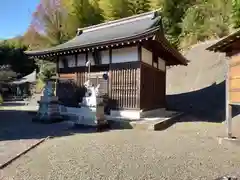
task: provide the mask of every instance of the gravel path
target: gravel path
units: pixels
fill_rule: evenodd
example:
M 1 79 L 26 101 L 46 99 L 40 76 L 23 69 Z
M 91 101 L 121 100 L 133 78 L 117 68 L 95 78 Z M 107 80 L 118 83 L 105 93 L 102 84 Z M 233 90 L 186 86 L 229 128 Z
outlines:
M 51 139 L 30 152 L 0 172 L 2 179 L 14 179 L 19 180 L 23 179 L 27 180 L 54 179 L 84 180 L 91 179 L 95 180 L 104 179 L 138 180 L 163 179 L 213 179 L 227 174 L 240 173 L 240 146 L 236 144 L 225 144 L 219 145 L 216 137 L 224 133 L 224 124 L 204 123 L 200 122 L 196 123 L 178 123 L 164 131 L 159 132 L 132 130 L 118 130 L 101 133 L 85 133 Z M 235 125 L 239 125 L 239 121 L 234 121 Z

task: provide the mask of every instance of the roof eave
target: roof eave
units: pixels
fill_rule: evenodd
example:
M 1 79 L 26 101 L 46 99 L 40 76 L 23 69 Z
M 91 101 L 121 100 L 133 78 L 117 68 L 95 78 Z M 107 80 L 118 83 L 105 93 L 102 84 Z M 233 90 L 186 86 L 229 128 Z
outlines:
M 101 46 L 107 46 L 107 47 L 113 44 L 119 43 L 127 41 L 132 41 L 142 39 L 144 39 L 151 36 L 153 37 L 155 33 L 159 28 L 160 27 L 156 27 L 142 33 L 138 34 L 134 36 L 127 37 L 115 39 L 114 40 L 98 42 L 93 44 L 89 44 L 77 46 L 61 49 L 57 49 L 41 51 L 25 51 L 24 53 L 28 56 L 34 57 L 35 56 L 40 56 L 54 53 L 58 53 L 66 51 L 73 51 L 77 50 L 86 49 L 86 51 L 91 50 L 89 49 Z
M 187 66 L 189 61 L 177 50 L 175 49 L 165 37 L 164 34 L 162 38 L 161 37 L 161 42 L 159 43 L 163 43 L 163 46 L 165 46 L 169 48 L 170 49 L 169 53 L 171 53 L 176 59 L 178 63 L 174 64 L 177 65 L 183 65 Z
M 228 47 L 235 42 L 240 39 L 240 30 L 236 31 L 236 32 L 229 35 L 224 38 L 221 39 L 216 43 L 205 49 L 207 50 L 217 52 L 225 52 L 226 48 Z

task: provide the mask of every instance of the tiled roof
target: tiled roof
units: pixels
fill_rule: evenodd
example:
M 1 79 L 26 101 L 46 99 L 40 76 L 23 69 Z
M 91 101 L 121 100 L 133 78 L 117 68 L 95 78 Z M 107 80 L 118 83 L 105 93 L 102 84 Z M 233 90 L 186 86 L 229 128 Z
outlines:
M 46 49 L 33 51 L 27 51 L 25 52 L 28 56 L 33 57 L 39 57 L 43 58 L 53 56 L 65 55 L 69 54 L 73 54 L 81 52 L 93 51 L 96 49 L 100 49 L 119 46 L 123 46 L 127 44 L 134 44 L 142 41 L 154 39 L 155 35 L 156 35 L 162 32 L 159 42 L 163 49 L 167 50 L 167 53 L 171 54 L 175 61 L 185 65 L 187 64 L 187 60 L 174 48 L 171 45 L 166 39 L 163 32 L 161 18 L 159 11 L 153 11 L 151 12 L 145 13 L 125 18 L 96 25 L 85 28 L 78 30 L 77 36 L 71 40 L 65 43 L 61 44 L 57 46 Z
M 82 29 L 82 33 L 71 40 L 65 43 L 61 44 L 57 46 L 46 49 L 34 51 L 26 51 L 25 53 L 28 55 L 39 55 L 49 53 L 54 53 L 66 50 L 73 50 L 81 48 L 85 48 L 94 46 L 103 45 L 110 42 L 120 42 L 125 39 L 129 39 L 152 33 L 157 31 L 160 27 L 160 16 L 155 16 L 155 12 L 150 12 L 130 17 L 97 25 Z

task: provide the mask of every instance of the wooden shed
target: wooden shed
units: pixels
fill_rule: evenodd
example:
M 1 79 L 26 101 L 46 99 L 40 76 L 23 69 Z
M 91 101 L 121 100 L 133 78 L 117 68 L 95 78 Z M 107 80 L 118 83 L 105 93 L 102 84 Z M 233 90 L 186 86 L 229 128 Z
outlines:
M 226 63 L 226 121 L 227 119 L 229 125 L 229 129 L 228 136 L 231 136 L 231 116 L 232 110 L 231 106 L 234 105 L 240 106 L 240 30 L 237 30 L 237 31 L 224 38 L 223 38 L 216 43 L 206 49 L 208 50 L 216 52 L 220 52 L 225 53 L 228 58 L 228 60 Z
M 226 53 L 226 54 L 229 58 L 229 62 L 227 63 L 228 67 L 229 76 L 228 77 L 229 82 L 228 86 L 229 94 L 229 103 L 232 104 L 240 105 L 240 30 L 237 31 L 222 39 L 215 44 L 208 48 L 207 49 L 211 51 L 220 52 Z
M 79 29 L 76 37 L 65 43 L 48 49 L 37 51 L 29 51 L 25 53 L 29 56 L 39 58 L 57 57 L 57 70 L 60 78 L 69 79 L 73 79 L 77 86 L 81 87 L 88 77 L 88 69 L 85 63 L 91 61 L 91 68 L 90 79 L 100 84 L 102 93 L 106 95 L 116 103 L 111 103 L 110 107 L 113 114 L 115 113 L 127 116 L 131 114 L 131 116 L 141 116 L 141 113 L 154 110 L 165 109 L 166 105 L 166 66 L 175 65 L 187 65 L 187 60 L 165 39 L 163 31 L 161 17 L 158 11 L 155 11 L 146 13 L 85 28 Z M 101 76 L 106 72 L 110 77 L 106 80 Z

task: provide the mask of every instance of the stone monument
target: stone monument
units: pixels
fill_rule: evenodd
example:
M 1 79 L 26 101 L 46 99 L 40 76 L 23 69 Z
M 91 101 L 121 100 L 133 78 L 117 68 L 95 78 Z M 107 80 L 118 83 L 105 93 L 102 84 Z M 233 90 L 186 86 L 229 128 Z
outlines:
M 41 97 L 40 101 L 38 101 L 39 107 L 36 117 L 33 118 L 33 121 L 37 121 L 45 123 L 51 123 L 56 122 L 62 120 L 62 117 L 59 110 L 59 104 L 58 97 L 54 95 L 54 82 L 50 80 L 48 80 L 44 88 L 43 94 Z

